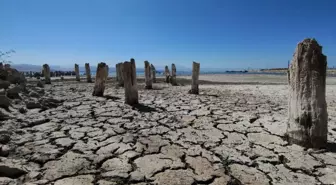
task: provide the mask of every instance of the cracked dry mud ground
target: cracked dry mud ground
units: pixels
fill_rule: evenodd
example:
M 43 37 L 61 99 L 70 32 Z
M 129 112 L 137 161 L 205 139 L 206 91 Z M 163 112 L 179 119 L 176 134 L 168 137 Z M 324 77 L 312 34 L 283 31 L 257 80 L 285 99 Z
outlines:
M 253 184 L 257 185 L 270 184 L 336 184 L 336 151 L 331 149 L 323 150 L 308 150 L 296 145 L 289 145 L 283 138 L 286 129 L 287 107 L 287 85 L 200 85 L 200 95 L 186 94 L 191 86 L 181 86 L 173 87 L 162 83 L 153 85 L 160 90 L 143 90 L 144 84 L 139 84 L 139 100 L 142 104 L 134 108 L 124 104 L 124 89 L 115 87 L 115 83 L 110 81 L 105 91 L 106 97 L 91 97 L 93 84 L 70 82 L 57 82 L 45 86 L 45 93 L 66 101 L 60 106 L 49 110 L 32 109 L 24 114 L 14 111 L 10 113 L 17 118 L 3 121 L 3 130 L 13 130 L 15 124 L 21 126 L 12 133 L 10 144 L 13 148 L 8 158 L 0 157 L 0 167 L 12 173 L 0 178 L 0 184 L 43 184 L 66 185 L 78 184 L 87 185 L 153 184 L 166 185 L 188 185 L 209 184 L 213 185 L 236 184 Z M 329 132 L 328 139 L 332 146 L 336 141 L 336 126 L 335 122 L 336 106 L 335 86 L 328 85 L 327 96 L 329 119 Z

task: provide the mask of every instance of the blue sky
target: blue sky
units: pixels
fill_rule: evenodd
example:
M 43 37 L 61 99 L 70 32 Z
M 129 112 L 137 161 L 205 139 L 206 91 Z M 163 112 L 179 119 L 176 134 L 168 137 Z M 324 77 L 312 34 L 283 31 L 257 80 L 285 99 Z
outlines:
M 209 68 L 219 69 L 232 68 L 259 68 L 286 67 L 287 61 L 291 59 L 297 43 L 307 37 L 315 37 L 323 47 L 323 51 L 328 57 L 328 66 L 336 66 L 336 0 L 314 1 L 310 0 L 165 0 L 39 0 L 0 0 L 0 50 L 5 51 L 11 49 L 17 50 L 11 58 L 14 63 L 26 63 L 39 65 L 46 63 L 64 66 L 71 66 L 75 63 L 83 64 L 88 61 L 93 64 L 103 61 L 112 66 L 117 63 L 134 58 L 142 68 L 144 59 L 160 67 L 174 62 L 178 66 L 191 67 L 191 61 L 200 61 L 202 69 Z

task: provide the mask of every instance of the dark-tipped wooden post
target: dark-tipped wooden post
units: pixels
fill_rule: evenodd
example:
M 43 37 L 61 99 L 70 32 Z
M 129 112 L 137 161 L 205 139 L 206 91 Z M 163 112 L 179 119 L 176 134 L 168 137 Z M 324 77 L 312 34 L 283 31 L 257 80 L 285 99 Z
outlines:
M 155 83 L 156 83 L 156 70 L 153 64 L 151 64 L 151 68 L 152 72 L 151 70 L 152 74 L 152 82 Z
M 289 108 L 288 112 L 289 116 L 286 135 L 289 142 L 301 145 L 305 147 L 322 148 L 326 147 L 327 143 L 328 124 L 327 123 L 328 119 L 326 99 L 326 79 L 327 57 L 322 54 L 322 48 L 315 39 L 306 39 L 299 43 L 294 54 L 289 70 Z
M 119 79 L 119 77 L 118 79 L 119 75 L 119 68 L 118 70 L 119 66 L 119 64 L 118 62 L 115 66 L 116 74 L 116 80 L 118 83 Z
M 107 70 L 106 75 L 106 81 L 108 79 L 109 73 L 109 67 L 110 66 L 106 65 L 106 72 Z
M 192 77 L 191 88 L 190 93 L 193 94 L 199 94 L 199 79 L 200 67 L 200 63 L 193 62 L 192 69 Z
M 98 64 L 96 73 L 95 84 L 92 96 L 103 96 L 104 94 L 106 78 L 107 74 L 106 76 L 107 71 L 106 68 L 106 64 L 102 62 Z
M 87 80 L 88 83 L 92 83 L 91 72 L 89 63 L 85 63 L 86 74 Z
M 4 69 L 3 63 L 1 61 L 0 64 L 0 69 Z
M 169 83 L 170 81 L 170 74 L 168 66 L 165 66 L 165 76 L 166 80 L 165 78 L 166 83 Z
M 145 89 L 152 89 L 152 80 L 151 76 L 152 70 L 151 72 L 151 67 L 148 61 L 144 61 L 145 69 Z
M 45 80 L 45 84 L 51 84 L 50 73 L 50 68 L 48 64 L 44 64 L 43 67 L 43 73 Z
M 79 67 L 78 64 L 75 64 L 75 71 L 76 77 L 76 81 L 80 81 Z
M 131 58 L 130 62 L 124 62 L 123 65 L 123 74 L 125 93 L 125 103 L 131 105 L 138 104 L 138 91 L 137 87 L 136 70 L 135 60 Z
M 288 61 L 287 72 L 287 79 L 289 83 L 290 79 L 290 75 L 289 72 L 290 74 L 289 68 L 290 70 L 290 61 Z
M 171 84 L 175 86 L 177 85 L 176 78 L 176 68 L 175 64 L 172 64 L 172 70 L 171 75 L 172 73 L 171 78 Z
M 118 85 L 121 87 L 125 86 L 124 85 L 124 80 L 123 73 L 124 67 L 124 63 L 119 63 L 118 66 Z

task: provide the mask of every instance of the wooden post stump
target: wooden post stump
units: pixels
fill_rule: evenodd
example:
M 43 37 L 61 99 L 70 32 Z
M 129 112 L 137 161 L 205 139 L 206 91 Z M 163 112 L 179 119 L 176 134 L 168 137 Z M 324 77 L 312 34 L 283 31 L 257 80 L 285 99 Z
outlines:
M 75 64 L 75 71 L 76 77 L 76 81 L 80 81 L 79 67 L 78 64 Z
M 51 84 L 50 73 L 50 69 L 48 64 L 44 64 L 43 67 L 43 73 L 45 80 L 45 84 Z
M 172 85 L 175 86 L 177 85 L 176 78 L 176 68 L 175 64 L 172 64 L 171 82 Z
M 156 70 L 153 64 L 151 64 L 152 76 L 152 82 L 155 83 L 156 83 Z
M 192 71 L 192 77 L 191 88 L 190 93 L 193 94 L 199 94 L 199 79 L 200 67 L 200 63 L 193 62 Z
M 170 74 L 168 66 L 165 66 L 165 74 L 166 80 L 165 78 L 166 83 L 170 83 Z
M 119 66 L 119 63 L 117 63 L 115 67 L 116 71 L 116 80 L 118 83 L 119 79 L 119 77 L 118 79 L 119 75 L 119 68 L 118 70 Z
M 322 54 L 322 48 L 315 39 L 306 39 L 299 43 L 294 54 L 289 70 L 289 108 L 288 112 L 289 116 L 286 135 L 289 143 L 294 143 L 305 147 L 322 148 L 327 146 L 327 138 L 328 128 L 327 123 L 328 119 L 325 87 L 326 89 L 326 76 L 327 60 L 326 56 Z
M 130 62 L 124 62 L 123 65 L 123 74 L 125 93 L 125 103 L 131 105 L 138 104 L 138 91 L 137 86 L 136 71 L 135 60 L 131 58 Z
M 106 75 L 106 81 L 108 79 L 109 73 L 109 67 L 110 66 L 106 65 L 106 72 L 107 70 Z
M 124 63 L 119 63 L 118 66 L 119 66 L 118 69 L 118 85 L 121 87 L 125 86 L 124 85 L 124 80 L 123 73 L 124 67 Z
M 88 83 L 92 83 L 91 72 L 89 63 L 85 63 L 86 74 L 87 80 Z
M 106 76 L 107 71 L 106 68 L 106 64 L 102 62 L 98 64 L 96 73 L 95 84 L 92 96 L 103 96 L 104 94 L 106 78 L 107 74 Z
M 150 65 L 148 61 L 144 61 L 145 69 L 145 82 L 146 86 L 145 84 L 145 89 L 152 89 L 152 82 L 151 73 L 152 73 Z

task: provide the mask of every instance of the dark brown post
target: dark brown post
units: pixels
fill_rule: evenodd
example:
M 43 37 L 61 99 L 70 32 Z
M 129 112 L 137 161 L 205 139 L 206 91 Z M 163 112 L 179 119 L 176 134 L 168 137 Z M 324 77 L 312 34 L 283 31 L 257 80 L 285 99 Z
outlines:
M 78 64 L 75 64 L 75 71 L 76 77 L 76 81 L 80 81 L 79 67 Z
M 110 66 L 106 65 L 106 72 L 107 70 L 106 75 L 106 81 L 108 79 L 109 73 L 109 67 Z
M 124 62 L 123 65 L 123 74 L 125 93 L 125 103 L 129 104 L 130 105 L 138 104 L 138 91 L 137 86 L 136 71 L 135 60 L 131 58 L 130 62 Z
M 152 82 L 155 83 L 156 83 L 156 70 L 153 64 L 151 64 L 152 76 Z
M 106 76 L 107 69 L 106 71 L 106 64 L 102 62 L 98 64 L 96 74 L 94 90 L 92 95 L 95 96 L 102 96 L 104 95 Z
M 165 66 L 165 73 L 166 81 L 165 79 L 166 83 L 168 83 L 170 82 L 170 74 L 168 66 Z
M 200 63 L 193 62 L 192 71 L 192 78 L 191 89 L 190 93 L 193 94 L 199 94 L 199 79 L 200 67 Z
M 145 69 L 145 85 L 146 83 L 145 88 L 148 89 L 152 89 L 152 82 L 151 73 L 152 73 L 150 65 L 148 61 L 144 61 Z
M 90 67 L 89 63 L 85 63 L 85 67 L 86 71 L 87 82 L 90 83 L 92 82 L 91 73 Z
M 118 83 L 119 79 L 119 77 L 118 79 L 119 75 L 119 68 L 118 70 L 119 66 L 119 64 L 118 62 L 115 66 L 116 72 L 116 80 Z
M 43 67 L 43 73 L 45 80 L 45 84 L 51 84 L 50 73 L 50 69 L 48 64 L 44 64 Z
M 174 87 L 175 86 L 177 85 L 176 78 L 176 69 L 175 64 L 172 64 L 172 68 L 171 83 Z
M 328 123 L 327 124 L 328 119 L 326 99 L 326 79 L 327 57 L 322 52 L 322 46 L 319 45 L 315 39 L 306 39 L 299 43 L 294 54 L 289 70 L 289 108 L 288 112 L 289 116 L 286 135 L 289 142 L 301 145 L 305 147 L 321 148 L 326 147 L 327 143 Z
M 119 63 L 118 66 L 119 66 L 118 69 L 118 85 L 121 87 L 125 86 L 124 85 L 124 80 L 123 73 L 124 67 L 124 63 Z

